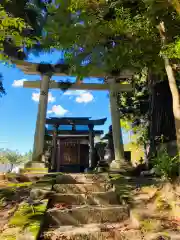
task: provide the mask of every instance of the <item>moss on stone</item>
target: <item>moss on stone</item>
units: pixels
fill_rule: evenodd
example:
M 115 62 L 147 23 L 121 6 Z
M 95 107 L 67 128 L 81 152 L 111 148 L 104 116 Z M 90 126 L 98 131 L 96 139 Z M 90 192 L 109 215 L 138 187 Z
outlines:
M 157 190 L 157 186 L 153 185 L 149 186 L 143 186 L 142 185 L 141 190 L 143 193 L 147 193 L 151 192 L 155 190 Z
M 22 202 L 19 206 L 18 209 L 10 220 L 8 224 L 8 228 L 5 229 L 0 235 L 0 240 L 10 240 L 21 239 L 25 240 L 27 239 L 31 239 L 35 240 L 38 236 L 43 222 L 45 212 L 47 208 L 48 200 L 49 199 L 45 199 L 39 203 L 35 202 L 33 206 L 26 202 Z M 35 189 L 43 190 L 47 188 L 47 190 L 51 189 L 52 187 L 53 182 L 55 179 L 51 176 L 46 176 L 42 178 L 38 182 L 34 183 L 30 182 L 22 183 L 18 183 L 12 184 L 5 189 L 0 190 L 0 198 L 4 197 L 4 196 L 9 199 L 15 194 L 18 188 L 28 188 L 32 190 Z
M 6 236 L 1 240 L 16 240 L 16 237 L 14 236 Z
M 165 210 L 169 211 L 172 210 L 172 207 L 170 203 L 168 202 L 166 202 L 168 201 L 160 197 L 156 200 L 156 209 L 160 211 L 165 211 Z
M 40 230 L 44 215 L 45 212 L 47 207 L 48 200 L 44 200 L 36 206 L 33 207 L 27 203 L 24 202 L 21 204 L 16 212 L 9 222 L 8 227 L 9 227 L 7 232 L 6 230 L 0 237 L 0 239 L 7 240 L 15 240 L 17 235 L 20 236 L 27 235 L 27 234 L 33 238 L 31 239 L 37 239 Z M 17 231 L 14 230 L 16 229 Z
M 140 222 L 141 230 L 144 232 L 152 232 L 157 230 L 159 226 L 160 221 L 157 221 L 159 220 L 148 218 L 150 219 L 145 219 Z
M 0 205 L 2 205 L 1 203 L 4 202 L 8 201 L 12 201 L 12 200 L 16 201 L 17 197 L 17 195 L 20 195 L 21 193 L 21 189 L 22 191 L 27 190 L 28 193 L 28 189 L 30 191 L 32 187 L 32 183 L 30 182 L 26 182 L 24 183 L 15 183 L 7 184 L 7 187 L 5 188 L 0 189 L 0 201 Z
M 12 230 L 15 228 L 19 228 L 19 234 L 27 233 L 29 234 L 36 239 L 39 233 L 44 215 L 44 214 L 46 210 L 48 201 L 47 200 L 45 200 L 38 204 L 40 205 L 38 205 L 33 207 L 27 203 L 22 203 L 17 211 L 14 215 L 9 222 L 9 228 L 12 228 Z M 12 235 L 7 236 L 9 239 L 12 238 L 12 240 L 16 239 L 15 238 L 13 239 L 14 236 L 12 232 Z
M 31 171 L 29 172 L 36 171 L 41 171 L 39 172 L 44 171 L 42 172 L 47 171 L 48 171 L 48 168 L 24 168 L 24 171 Z
M 34 226 L 35 223 L 39 223 L 39 221 L 43 216 L 47 206 L 47 200 L 45 200 L 38 204 L 40 205 L 38 205 L 33 207 L 27 203 L 25 203 L 21 204 L 19 208 L 11 220 L 10 219 L 9 226 L 13 226 L 28 227 Z M 34 208 L 34 212 L 33 210 Z
M 21 183 L 9 183 L 8 182 L 7 187 L 12 187 L 16 188 L 23 187 L 27 187 L 32 185 L 32 182 L 25 182 Z

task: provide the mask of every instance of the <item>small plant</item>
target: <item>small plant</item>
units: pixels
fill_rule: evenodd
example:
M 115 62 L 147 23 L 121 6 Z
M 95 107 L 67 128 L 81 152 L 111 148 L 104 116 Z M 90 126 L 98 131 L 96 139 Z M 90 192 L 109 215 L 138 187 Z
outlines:
M 167 179 L 169 180 L 177 176 L 179 168 L 179 156 L 172 157 L 170 156 L 169 155 L 166 148 L 164 146 L 162 149 L 158 151 L 157 155 L 153 160 L 153 167 L 155 171 L 155 174 L 163 178 L 163 179 Z
M 0 208 L 1 210 L 4 206 L 6 202 L 5 203 L 5 198 L 6 197 L 0 199 Z

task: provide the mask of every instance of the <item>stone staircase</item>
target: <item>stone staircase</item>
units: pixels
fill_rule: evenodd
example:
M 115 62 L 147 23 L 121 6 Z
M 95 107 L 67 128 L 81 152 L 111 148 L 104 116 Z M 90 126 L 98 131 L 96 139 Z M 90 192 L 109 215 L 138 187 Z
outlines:
M 45 224 L 40 239 L 43 240 L 58 240 L 62 239 L 73 240 L 84 240 L 123 239 L 120 231 L 118 231 L 129 217 L 129 212 L 128 207 L 120 205 L 119 202 L 118 197 L 113 189 L 113 187 L 109 180 L 108 175 L 104 174 L 66 174 L 57 176 L 55 185 L 53 187 L 53 192 L 45 218 Z

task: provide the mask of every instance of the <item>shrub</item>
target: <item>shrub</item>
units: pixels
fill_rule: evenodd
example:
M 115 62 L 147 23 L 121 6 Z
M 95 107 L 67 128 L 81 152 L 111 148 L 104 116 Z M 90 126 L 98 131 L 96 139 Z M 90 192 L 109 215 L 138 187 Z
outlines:
M 178 176 L 179 168 L 180 164 L 179 163 L 179 156 L 172 157 L 170 156 L 169 155 L 166 148 L 162 148 L 162 149 L 158 151 L 157 155 L 153 160 L 153 166 L 156 175 L 160 176 L 165 179 L 170 179 L 174 178 Z

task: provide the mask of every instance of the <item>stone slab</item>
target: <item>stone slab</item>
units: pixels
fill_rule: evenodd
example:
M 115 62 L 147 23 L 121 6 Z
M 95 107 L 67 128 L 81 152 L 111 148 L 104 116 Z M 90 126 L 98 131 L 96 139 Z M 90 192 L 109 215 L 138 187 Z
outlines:
M 101 183 L 110 181 L 108 174 L 92 174 L 88 173 L 90 174 L 66 174 L 60 175 L 56 177 L 56 183 L 59 184 L 70 184 L 87 183 L 94 183 L 101 182 Z
M 133 230 L 124 231 L 124 224 L 120 223 L 108 223 L 106 224 L 89 224 L 78 226 L 63 226 L 58 228 L 54 230 L 49 229 L 49 231 L 45 232 L 41 239 L 52 240 L 50 239 L 57 240 L 63 239 L 74 240 L 106 240 L 104 239 L 111 240 L 127 240 L 131 239 L 136 240 L 142 240 L 141 232 L 139 230 L 131 229 Z
M 58 193 L 76 194 L 82 193 L 93 192 L 103 192 L 111 190 L 113 187 L 114 186 L 110 183 L 95 183 L 89 184 L 90 183 L 86 184 L 55 184 L 52 189 Z
M 99 205 L 103 206 L 112 205 L 118 205 L 119 203 L 117 194 L 115 192 L 111 191 L 112 192 L 100 192 L 84 194 L 54 194 L 52 197 L 51 204 L 63 203 L 67 204 L 76 205 Z
M 47 212 L 47 216 L 46 218 L 49 223 L 53 226 L 75 225 L 82 224 L 98 223 L 115 222 L 121 222 L 128 219 L 129 213 L 129 212 L 127 207 L 118 206 L 102 207 L 99 206 L 93 207 L 88 206 L 88 208 L 85 204 L 84 206 L 71 206 L 71 209 L 58 210 L 57 208 L 49 209 Z

